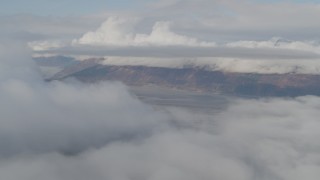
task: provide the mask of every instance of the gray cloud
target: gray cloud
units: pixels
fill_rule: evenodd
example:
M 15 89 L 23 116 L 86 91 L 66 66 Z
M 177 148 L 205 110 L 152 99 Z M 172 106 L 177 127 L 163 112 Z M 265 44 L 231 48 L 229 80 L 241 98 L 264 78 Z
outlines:
M 247 48 L 239 47 L 189 47 L 182 46 L 156 47 L 127 47 L 119 48 L 109 47 L 83 46 L 79 46 L 75 47 L 66 47 L 38 52 L 44 54 L 48 53 L 54 54 L 77 55 L 102 56 L 144 57 L 229 57 L 240 58 L 273 59 L 318 59 L 319 55 L 315 53 L 303 51 L 286 49 L 262 48 L 251 49 Z
M 251 100 L 237 99 L 230 101 L 229 108 L 218 114 L 207 114 L 183 109 L 166 107 L 162 110 L 156 110 L 149 106 L 143 104 L 129 94 L 123 85 L 108 82 L 100 84 L 84 85 L 75 81 L 44 83 L 38 77 L 32 62 L 28 61 L 28 51 L 24 51 L 22 46 L 11 43 L 9 49 L 16 48 L 11 52 L 4 49 L 1 53 L 1 66 L 12 70 L 1 69 L 0 94 L 0 146 L 0 178 L 16 180 L 21 179 L 31 180 L 46 179 L 50 180 L 75 179 L 79 180 L 92 179 L 185 179 L 220 179 L 224 180 L 277 179 L 292 180 L 297 179 L 316 179 L 320 178 L 319 169 L 319 148 L 317 138 L 319 134 L 319 113 L 320 101 L 319 97 L 308 96 L 291 99 L 261 99 Z
M 62 17 L 38 16 L 30 14 L 18 14 L 16 15 L 7 16 L 3 15 L 0 15 L 0 23 L 3 27 L 0 31 L 1 35 L 4 35 L 8 37 L 22 41 L 28 42 L 33 41 L 58 40 L 64 42 L 67 40 L 70 40 L 81 35 L 89 30 L 94 27 L 98 27 L 105 18 L 99 17 L 92 17 L 88 16 L 76 17 Z
M 319 5 L 316 3 L 299 3 L 289 2 L 259 3 L 255 1 L 246 1 L 227 0 L 229 1 L 211 0 L 169 0 L 165 2 L 160 1 L 145 7 L 139 11 L 131 10 L 124 11 L 106 10 L 105 13 L 99 13 L 88 16 L 60 17 L 45 17 L 22 14 L 24 15 L 1 16 L 0 22 L 4 27 L 0 30 L 11 34 L 19 38 L 24 38 L 30 41 L 51 39 L 58 40 L 68 40 L 81 37 L 85 33 L 97 29 L 101 23 L 109 17 L 116 16 L 128 18 L 129 17 L 138 17 L 140 20 L 138 29 L 149 33 L 153 23 L 160 21 L 168 21 L 173 22 L 172 31 L 182 35 L 196 38 L 202 41 L 226 42 L 242 40 L 263 40 L 278 36 L 296 40 L 319 40 L 319 26 L 315 17 L 319 16 Z
M 152 10 L 148 14 L 149 17 L 160 18 L 166 18 L 171 19 L 180 26 L 175 27 L 184 33 L 195 33 L 207 41 L 209 39 L 221 42 L 240 40 L 255 40 L 268 39 L 275 36 L 280 36 L 296 40 L 319 40 L 319 26 L 314 17 L 319 16 L 319 4 L 307 2 L 301 3 L 297 3 L 288 1 L 270 2 L 260 2 L 248 0 L 241 1 L 233 0 L 224 1 L 218 0 L 201 0 L 197 1 L 193 0 L 168 0 L 166 5 L 151 5 Z
M 184 123 L 184 127 L 177 129 L 171 126 L 159 131 L 154 131 L 152 135 L 138 141 L 113 141 L 102 148 L 93 149 L 76 156 L 65 156 L 54 153 L 32 156 L 25 156 L 1 161 L 0 178 L 21 179 L 69 179 L 164 179 L 218 179 L 229 180 L 272 179 L 297 180 L 302 178 L 313 179 L 319 178 L 319 148 L 316 138 L 319 134 L 318 108 L 320 104 L 319 98 L 310 96 L 293 99 L 237 100 L 225 111 L 217 115 L 209 115 L 193 113 L 182 110 L 169 108 L 168 112 L 178 123 Z
M 52 151 L 71 152 L 81 151 L 90 147 L 98 147 L 103 145 L 114 139 L 120 139 L 124 140 L 132 138 L 135 136 L 144 136 L 148 134 L 152 127 L 159 123 L 157 119 L 165 119 L 158 113 L 147 107 L 131 96 L 123 85 L 119 83 L 103 83 L 89 86 L 76 82 L 71 81 L 67 83 L 61 82 L 44 83 L 37 72 L 37 68 L 29 57 L 27 51 L 13 43 L 10 47 L 6 44 L 2 46 L 0 71 L 1 76 L 0 81 L 0 112 L 1 116 L 0 121 L 1 125 L 0 130 L 0 156 L 9 156 L 21 153 L 43 153 Z

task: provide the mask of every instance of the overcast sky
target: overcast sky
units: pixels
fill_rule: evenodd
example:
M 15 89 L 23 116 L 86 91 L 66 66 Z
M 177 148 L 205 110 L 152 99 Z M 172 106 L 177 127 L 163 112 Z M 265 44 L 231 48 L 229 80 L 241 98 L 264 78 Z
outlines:
M 4 0 L 0 9 L 0 21 L 1 27 L 0 34 L 25 42 L 38 54 L 58 54 L 78 56 L 83 55 L 97 56 L 154 57 L 170 57 L 195 58 L 208 57 L 219 58 L 223 57 L 247 60 L 264 60 L 279 61 L 291 59 L 295 60 L 299 59 L 300 65 L 309 62 L 304 60 L 313 60 L 312 67 L 319 62 L 320 46 L 320 25 L 318 21 L 320 14 L 320 1 L 278 0 L 167 0 L 140 0 L 136 1 L 122 0 L 118 1 L 104 0 L 88 1 L 77 0 L 42 1 L 38 0 L 26 1 L 10 1 Z
M 116 0 L 118 1 L 110 0 L 93 0 L 89 1 L 83 0 L 57 0 L 53 1 L 45 0 L 30 0 L 26 1 L 16 0 L 2 0 L 1 3 L 0 12 L 3 14 L 13 14 L 28 13 L 40 15 L 54 15 L 52 16 L 60 15 L 58 16 L 70 15 L 93 14 L 99 12 L 107 11 L 111 9 L 115 10 L 128 10 L 134 8 L 142 8 L 146 6 L 146 4 L 155 2 L 158 0 L 134 0 L 136 1 L 128 0 Z M 307 3 L 316 3 L 320 2 L 319 0 L 265 0 L 253 0 L 259 3 L 271 3 L 282 2 Z
M 0 10 L 2 14 L 14 14 L 27 13 L 39 15 L 52 15 L 56 16 L 73 15 L 92 14 L 105 11 L 112 9 L 128 9 L 132 7 L 138 7 L 143 5 L 143 2 L 147 2 L 149 0 L 140 0 L 136 1 L 126 0 L 116 0 L 118 1 L 110 0 L 95 0 L 91 1 L 81 0 L 57 0 L 53 1 L 47 0 L 31 0 L 27 1 L 15 0 L 2 0 Z

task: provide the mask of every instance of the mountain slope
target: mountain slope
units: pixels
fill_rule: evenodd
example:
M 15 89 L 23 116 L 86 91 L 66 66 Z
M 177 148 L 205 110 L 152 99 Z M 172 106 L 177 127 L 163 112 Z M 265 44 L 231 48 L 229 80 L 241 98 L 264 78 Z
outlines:
M 290 96 L 313 95 L 320 95 L 320 75 L 287 73 L 288 74 L 267 74 L 245 73 L 237 73 L 217 71 L 210 71 L 205 68 L 195 67 L 173 68 L 137 66 L 113 65 L 102 65 L 95 61 L 84 61 L 74 66 L 69 67 L 60 72 L 53 77 L 52 80 L 63 79 L 70 77 L 74 77 L 84 82 L 90 83 L 99 81 L 108 80 L 121 81 L 126 84 L 132 86 L 141 86 L 150 84 L 154 84 L 160 86 L 193 91 L 202 92 L 219 93 L 246 96 Z

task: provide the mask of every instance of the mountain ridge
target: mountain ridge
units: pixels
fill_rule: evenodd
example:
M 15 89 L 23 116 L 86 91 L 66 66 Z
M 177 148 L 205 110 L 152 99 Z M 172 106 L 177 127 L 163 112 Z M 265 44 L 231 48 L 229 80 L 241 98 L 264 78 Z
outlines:
M 241 96 L 268 97 L 272 96 L 291 97 L 306 95 L 320 95 L 320 75 L 310 74 L 299 74 L 294 72 L 282 74 L 268 74 L 248 73 L 226 72 L 217 70 L 215 71 L 209 70 L 205 67 L 190 66 L 186 66 L 182 68 L 174 68 L 126 65 L 109 65 L 101 64 L 102 59 L 90 59 L 73 64 L 66 67 L 48 80 L 61 80 L 72 77 L 86 83 L 91 83 L 108 80 L 115 81 L 120 81 L 129 86 L 135 86 L 154 85 L 178 89 L 182 89 L 190 91 L 209 93 L 217 93 Z

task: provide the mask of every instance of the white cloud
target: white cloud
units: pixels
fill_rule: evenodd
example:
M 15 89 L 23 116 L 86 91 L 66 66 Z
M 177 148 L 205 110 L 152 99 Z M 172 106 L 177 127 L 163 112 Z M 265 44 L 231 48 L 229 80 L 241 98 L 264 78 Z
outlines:
M 52 49 L 59 48 L 66 46 L 67 43 L 60 41 L 31 41 L 33 42 L 29 42 L 28 45 L 33 51 L 44 51 Z
M 230 42 L 225 45 L 228 47 L 234 47 L 253 48 L 272 48 L 285 49 L 301 51 L 307 51 L 316 53 L 320 54 L 320 47 L 319 43 L 308 41 L 310 42 L 296 41 L 292 41 L 283 39 L 278 37 L 275 37 L 271 39 L 266 41 L 242 41 Z
M 195 38 L 193 38 L 177 34 L 170 30 L 170 22 L 160 21 L 155 23 L 150 34 L 141 34 L 132 32 L 132 27 L 134 23 L 135 19 L 128 19 L 116 17 L 110 17 L 102 24 L 100 28 L 93 32 L 89 32 L 85 34 L 80 38 L 73 41 L 74 45 L 80 44 L 81 45 L 106 46 L 178 46 L 176 45 L 185 46 L 214 46 L 216 43 L 203 42 L 199 41 Z
M 216 44 L 212 42 L 211 43 L 205 42 L 201 42 L 194 38 L 189 37 L 177 34 L 171 31 L 169 22 L 156 22 L 152 29 L 152 31 L 150 35 L 142 34 L 137 34 L 135 38 L 135 42 L 137 42 L 137 44 L 145 44 L 152 45 L 169 46 L 176 45 L 185 46 L 213 46 Z
M 110 17 L 95 31 L 84 34 L 80 39 L 76 40 L 74 40 L 73 44 L 79 44 L 100 45 L 105 45 L 118 46 L 131 44 L 133 39 L 133 35 L 130 31 L 132 27 L 132 21 L 135 21 L 135 19 L 127 19 L 115 17 Z
M 280 74 L 289 73 L 314 74 L 320 74 L 320 62 L 317 60 L 308 60 L 294 59 L 290 60 L 278 59 L 257 59 L 235 58 L 204 57 L 196 58 L 163 58 L 141 57 L 103 57 L 106 59 L 100 63 L 104 65 L 133 66 L 162 67 L 165 68 L 177 68 L 179 69 L 187 67 L 197 67 L 204 68 L 210 71 L 214 71 L 218 70 L 227 72 L 250 73 L 258 73 L 271 74 L 276 73 Z
M 175 35 L 186 34 L 183 36 L 192 39 L 199 39 L 209 42 L 226 42 L 242 40 L 252 41 L 270 38 L 274 36 L 279 36 L 300 41 L 309 40 L 319 40 L 319 30 L 320 26 L 315 17 L 319 16 L 319 3 L 298 3 L 286 1 L 269 3 L 262 3 L 254 1 L 242 1 L 230 0 L 226 1 L 196 0 L 168 0 L 154 2 L 154 6 L 148 6 L 138 12 L 135 10 L 127 10 L 121 11 L 109 10 L 104 13 L 99 13 L 88 16 L 60 17 L 43 17 L 31 15 L 22 15 L 0 16 L 0 23 L 3 27 L 0 32 L 5 32 L 15 37 L 22 38 L 31 41 L 40 41 L 55 40 L 70 41 L 89 31 L 91 29 L 98 29 L 100 22 L 109 17 L 111 19 L 116 16 L 125 17 L 126 24 L 130 24 L 131 18 L 127 17 L 139 17 L 139 28 L 145 29 L 150 28 L 150 23 L 162 22 L 166 21 L 171 22 L 174 26 Z M 136 34 L 140 34 L 150 36 L 152 33 L 136 33 L 129 28 L 123 35 L 133 35 L 128 38 L 134 41 Z M 96 39 L 92 35 L 95 33 L 101 35 L 102 31 L 92 31 L 86 41 L 91 42 L 90 38 L 93 38 L 98 44 L 103 42 L 100 37 Z M 115 27 L 105 26 L 113 33 L 121 27 L 126 25 L 122 24 Z M 112 36 L 108 41 L 114 45 L 114 40 Z M 119 17 L 113 22 L 121 21 Z M 169 28 L 169 32 L 174 31 Z M 103 36 L 108 37 L 105 33 Z

